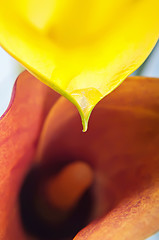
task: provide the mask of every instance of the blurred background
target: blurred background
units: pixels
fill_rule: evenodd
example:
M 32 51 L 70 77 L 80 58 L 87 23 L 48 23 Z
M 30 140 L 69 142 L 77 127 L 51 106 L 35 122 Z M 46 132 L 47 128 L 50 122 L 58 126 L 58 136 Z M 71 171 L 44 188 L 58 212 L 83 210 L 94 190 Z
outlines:
M 23 67 L 0 47 L 0 115 L 1 117 L 6 110 L 9 104 L 11 98 L 12 92 L 13 87 L 16 80 L 16 79 L 20 73 L 21 72 L 25 70 Z M 135 71 L 132 75 L 143 76 L 155 77 L 159 77 L 159 40 L 154 49 L 150 55 L 140 68 Z M 147 239 L 148 240 L 159 240 L 159 232 Z

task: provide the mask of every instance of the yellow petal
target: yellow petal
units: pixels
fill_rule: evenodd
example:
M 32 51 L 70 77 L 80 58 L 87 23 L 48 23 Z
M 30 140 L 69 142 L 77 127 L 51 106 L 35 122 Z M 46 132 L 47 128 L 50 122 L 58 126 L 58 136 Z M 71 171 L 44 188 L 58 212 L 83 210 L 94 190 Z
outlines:
M 0 41 L 1 45 L 35 75 L 42 81 L 67 98 L 76 105 L 81 115 L 84 129 L 84 132 L 87 128 L 87 123 L 91 112 L 97 102 L 119 85 L 128 75 L 141 65 L 152 49 L 158 39 L 159 31 L 159 0 L 114 0 L 110 1 L 102 0 L 84 0 L 60 0 L 43 0 L 39 1 L 35 0 L 12 0 L 4 1 L 0 0 Z

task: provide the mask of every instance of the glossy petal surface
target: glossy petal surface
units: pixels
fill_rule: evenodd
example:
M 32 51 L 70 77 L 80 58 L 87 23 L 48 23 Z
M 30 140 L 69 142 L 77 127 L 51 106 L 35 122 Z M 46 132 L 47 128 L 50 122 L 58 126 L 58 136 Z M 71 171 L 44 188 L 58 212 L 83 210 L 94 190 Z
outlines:
M 7 1 L 1 1 L 0 16 L 0 42 L 3 47 L 17 59 L 35 75 L 45 83 L 74 103 L 80 112 L 82 119 L 84 131 L 87 129 L 87 123 L 91 112 L 96 103 L 116 87 L 132 72 L 141 64 L 148 55 L 158 39 L 159 29 L 159 19 L 158 15 L 159 9 L 159 0 L 141 0 L 137 1 L 133 0 L 119 0 L 107 1 L 103 0 L 93 1 L 89 0 L 85 1 L 75 0 L 55 1 L 49 0 L 45 1 L 29 0 L 9 0 Z

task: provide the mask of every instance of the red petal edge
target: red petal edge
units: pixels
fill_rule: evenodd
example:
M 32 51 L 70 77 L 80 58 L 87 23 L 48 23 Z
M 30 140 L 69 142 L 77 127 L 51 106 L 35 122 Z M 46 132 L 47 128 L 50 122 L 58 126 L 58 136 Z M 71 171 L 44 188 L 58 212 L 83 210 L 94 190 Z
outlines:
M 17 79 L 15 95 L 14 100 L 12 94 L 12 101 L 8 110 L 0 121 L 0 240 L 10 240 L 21 239 L 19 240 L 29 239 L 23 232 L 20 222 L 17 205 L 18 195 L 21 184 L 28 170 L 33 163 L 37 144 L 41 129 L 46 116 L 50 108 L 58 98 L 58 95 L 26 71 L 25 71 Z

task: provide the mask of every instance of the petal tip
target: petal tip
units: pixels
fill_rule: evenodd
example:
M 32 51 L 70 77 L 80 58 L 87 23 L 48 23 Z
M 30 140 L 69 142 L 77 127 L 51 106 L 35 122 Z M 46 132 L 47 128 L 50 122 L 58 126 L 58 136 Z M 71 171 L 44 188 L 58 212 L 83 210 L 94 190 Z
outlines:
M 88 88 L 84 89 L 79 89 L 74 91 L 70 94 L 73 99 L 73 102 L 76 106 L 81 116 L 83 128 L 83 132 L 86 132 L 88 128 L 88 123 L 90 115 L 93 109 L 98 102 L 102 99 L 102 95 L 97 89 L 93 88 Z

